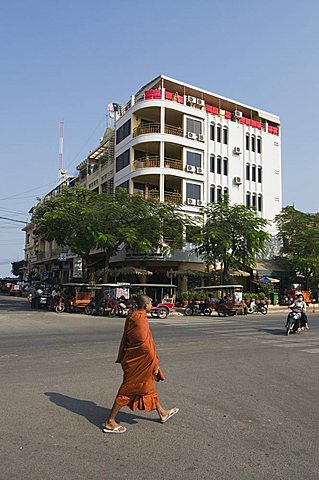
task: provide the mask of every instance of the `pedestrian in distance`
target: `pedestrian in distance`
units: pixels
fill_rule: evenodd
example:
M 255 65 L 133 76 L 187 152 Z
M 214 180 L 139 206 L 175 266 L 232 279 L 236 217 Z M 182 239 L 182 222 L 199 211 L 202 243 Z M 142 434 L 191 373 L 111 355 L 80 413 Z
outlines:
M 164 381 L 165 379 L 160 367 L 155 345 L 147 318 L 152 306 L 151 299 L 145 295 L 141 295 L 137 297 L 137 310 L 129 314 L 126 319 L 125 325 L 116 363 L 121 363 L 123 371 L 123 380 L 114 402 L 111 413 L 103 426 L 103 432 L 120 434 L 126 432 L 126 428 L 116 422 L 116 417 L 122 407 L 127 406 L 134 412 L 136 409 L 148 411 L 156 410 L 159 416 L 161 423 L 165 423 L 179 411 L 179 408 L 165 409 L 160 405 L 154 382 Z

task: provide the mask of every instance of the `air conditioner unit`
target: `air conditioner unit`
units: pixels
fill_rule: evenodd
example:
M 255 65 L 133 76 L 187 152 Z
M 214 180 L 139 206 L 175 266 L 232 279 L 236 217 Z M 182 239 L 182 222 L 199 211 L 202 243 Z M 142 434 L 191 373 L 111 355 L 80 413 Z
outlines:
M 241 154 L 241 150 L 240 147 L 234 147 L 233 152 L 233 153 L 238 155 Z
M 238 119 L 242 118 L 242 114 L 243 115 L 241 111 L 237 110 L 236 109 L 233 113 L 233 117 L 236 119 Z
M 197 139 L 197 134 L 193 132 L 187 132 L 187 138 L 195 140 Z
M 198 136 L 198 140 L 202 142 L 205 142 L 205 136 L 203 134 L 199 134 Z
M 195 166 L 190 165 L 186 165 L 186 171 L 192 173 L 194 173 L 196 170 Z
M 201 107 L 204 107 L 205 105 L 205 101 L 202 99 L 197 99 L 197 105 Z
M 199 167 L 196 168 L 196 173 L 202 175 L 204 174 L 204 172 L 203 168 Z
M 197 200 L 196 202 L 197 206 L 203 206 L 203 201 L 201 200 Z
M 233 181 L 235 185 L 239 185 L 242 184 L 242 180 L 241 177 L 234 177 Z
M 187 205 L 196 205 L 196 199 L 191 198 L 187 198 Z
M 188 96 L 186 97 L 187 103 L 194 104 L 198 103 L 197 102 L 197 101 L 196 97 L 190 96 Z

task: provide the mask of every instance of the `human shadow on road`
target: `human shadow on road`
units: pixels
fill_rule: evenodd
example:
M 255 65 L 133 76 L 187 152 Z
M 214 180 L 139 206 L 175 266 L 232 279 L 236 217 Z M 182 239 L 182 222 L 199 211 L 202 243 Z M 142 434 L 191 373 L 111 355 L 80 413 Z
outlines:
M 281 337 L 284 333 L 284 329 L 282 327 L 281 329 L 279 328 L 273 329 L 275 328 L 260 328 L 259 327 L 258 332 L 264 332 L 273 335 L 281 335 Z
M 108 417 L 112 409 L 101 407 L 94 402 L 89 400 L 84 400 L 75 398 L 55 392 L 45 392 L 44 394 L 48 397 L 50 401 L 56 404 L 57 406 L 62 407 L 76 414 L 84 417 L 91 423 L 100 429 L 103 423 Z M 158 419 L 149 418 L 121 411 L 116 418 L 120 422 L 125 422 L 129 424 L 138 423 L 136 419 L 141 419 L 153 422 L 158 422 Z

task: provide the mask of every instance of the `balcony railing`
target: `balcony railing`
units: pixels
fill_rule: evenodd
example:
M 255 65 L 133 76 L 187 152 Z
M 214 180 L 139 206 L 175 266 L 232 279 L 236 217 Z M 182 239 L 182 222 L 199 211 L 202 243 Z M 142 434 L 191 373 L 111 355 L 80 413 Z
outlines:
M 181 204 L 182 202 L 182 194 L 177 192 L 164 192 L 164 200 L 165 202 L 169 202 L 177 204 Z
M 160 167 L 160 156 L 155 155 L 153 156 L 147 156 L 136 159 L 133 163 L 134 169 L 145 168 L 156 167 Z
M 177 204 L 181 204 L 182 202 L 182 194 L 178 192 L 165 192 L 164 190 L 164 200 L 165 202 L 169 202 Z M 157 190 L 150 190 L 148 193 L 148 197 L 154 199 L 160 199 L 160 192 Z
M 160 124 L 158 123 L 152 123 L 144 125 L 140 125 L 133 129 L 133 138 L 134 138 L 140 135 L 156 133 L 160 133 Z M 173 126 L 165 124 L 164 131 L 164 133 L 172 135 L 183 136 L 183 128 L 181 127 Z
M 155 133 L 160 133 L 160 124 L 158 123 L 151 123 L 153 124 L 140 125 L 136 127 L 133 131 L 133 138 L 140 135 Z
M 178 127 L 169 125 L 165 125 L 165 129 L 164 130 L 166 134 L 176 135 L 179 136 L 183 136 L 183 131 L 182 127 Z
M 152 156 L 147 156 L 139 158 L 135 160 L 134 159 L 133 166 L 134 170 L 142 168 L 145 168 L 160 167 L 160 156 L 156 155 Z M 166 157 L 164 157 L 164 167 L 179 170 L 183 170 L 183 166 L 182 161 L 183 160 Z
M 166 168 L 170 168 L 179 170 L 183 170 L 183 165 L 182 160 L 178 159 L 168 158 L 170 157 L 164 157 L 164 167 Z

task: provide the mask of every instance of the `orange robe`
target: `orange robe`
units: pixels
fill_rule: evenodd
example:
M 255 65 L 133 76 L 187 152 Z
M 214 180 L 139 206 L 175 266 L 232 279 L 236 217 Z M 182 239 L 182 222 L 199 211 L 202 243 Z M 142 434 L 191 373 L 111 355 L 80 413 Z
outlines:
M 137 310 L 127 317 L 116 363 L 121 363 L 124 374 L 122 383 L 119 389 L 115 402 L 122 406 L 127 406 L 133 411 L 137 409 L 149 411 L 156 409 L 158 398 L 155 387 L 154 381 L 165 380 L 164 376 L 160 370 L 157 376 L 153 373 L 158 370 L 159 362 L 154 341 L 152 335 L 147 318 L 147 314 L 145 310 Z

